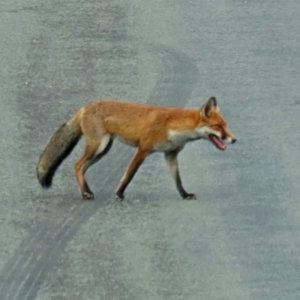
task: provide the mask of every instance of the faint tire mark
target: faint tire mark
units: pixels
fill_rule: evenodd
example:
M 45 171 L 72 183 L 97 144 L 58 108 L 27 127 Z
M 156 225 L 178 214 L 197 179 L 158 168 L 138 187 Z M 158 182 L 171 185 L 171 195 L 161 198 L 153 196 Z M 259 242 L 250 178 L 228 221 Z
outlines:
M 83 203 L 76 205 L 76 209 L 71 217 L 67 213 L 59 218 L 51 218 L 47 223 L 38 224 L 21 244 L 13 256 L 8 262 L 2 271 L 1 278 L 1 287 L 0 289 L 1 299 L 35 299 L 36 295 L 45 275 L 55 264 L 55 259 L 63 249 L 79 228 L 95 211 L 95 203 Z M 67 217 L 68 221 L 64 222 Z M 52 222 L 56 220 L 58 222 Z
M 149 102 L 154 103 L 163 103 L 170 106 L 178 105 L 179 107 L 183 107 L 187 102 L 197 82 L 199 73 L 196 65 L 188 56 L 181 52 L 175 50 L 166 46 L 156 45 L 154 46 L 148 45 L 148 49 L 155 54 L 162 57 L 162 70 L 160 74 L 155 87 L 148 99 Z

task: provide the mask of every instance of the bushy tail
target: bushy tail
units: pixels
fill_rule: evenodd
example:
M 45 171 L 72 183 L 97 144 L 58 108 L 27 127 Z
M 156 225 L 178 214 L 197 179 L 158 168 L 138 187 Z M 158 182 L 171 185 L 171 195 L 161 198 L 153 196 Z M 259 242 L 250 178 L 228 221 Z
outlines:
M 52 183 L 52 179 L 57 169 L 63 161 L 71 152 L 74 148 L 78 142 L 82 134 L 79 118 L 78 114 L 75 114 L 69 121 L 65 123 L 58 129 L 50 140 L 48 144 L 43 152 L 40 156 L 39 161 L 37 167 L 37 177 L 41 185 L 45 188 L 49 188 Z

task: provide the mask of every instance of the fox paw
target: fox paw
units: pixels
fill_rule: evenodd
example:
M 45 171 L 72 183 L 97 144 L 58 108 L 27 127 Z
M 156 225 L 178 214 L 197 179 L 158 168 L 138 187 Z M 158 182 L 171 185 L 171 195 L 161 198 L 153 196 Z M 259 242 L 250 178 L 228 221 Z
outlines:
M 197 199 L 196 195 L 191 193 L 192 194 L 187 193 L 189 194 L 182 195 L 183 199 L 188 200 L 196 200 Z
M 94 198 L 94 194 L 91 192 L 83 192 L 82 195 L 83 200 L 93 200 Z

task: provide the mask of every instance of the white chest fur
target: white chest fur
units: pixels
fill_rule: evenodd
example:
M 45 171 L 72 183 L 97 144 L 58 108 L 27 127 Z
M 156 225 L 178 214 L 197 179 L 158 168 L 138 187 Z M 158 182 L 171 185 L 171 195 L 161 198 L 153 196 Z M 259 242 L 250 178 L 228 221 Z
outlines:
M 177 150 L 181 150 L 185 145 L 187 142 L 195 140 L 200 139 L 205 136 L 206 129 L 202 127 L 201 129 L 190 130 L 181 132 L 170 130 L 168 133 L 168 140 L 165 142 L 157 144 L 154 148 L 154 151 L 161 152 L 165 152 Z

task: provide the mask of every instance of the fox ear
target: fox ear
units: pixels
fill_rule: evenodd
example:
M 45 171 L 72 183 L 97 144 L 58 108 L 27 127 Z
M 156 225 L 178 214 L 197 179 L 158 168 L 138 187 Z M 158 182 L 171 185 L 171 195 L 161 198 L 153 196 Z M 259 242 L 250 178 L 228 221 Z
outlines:
M 206 117 L 210 117 L 213 110 L 217 109 L 217 102 L 215 97 L 211 97 L 203 107 L 202 107 L 200 112 L 201 116 Z

